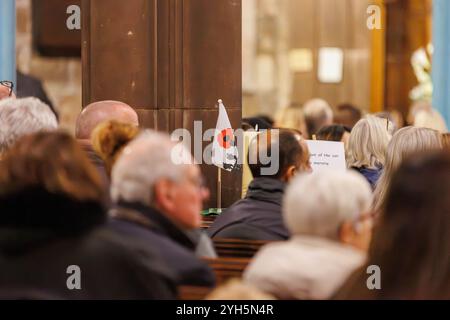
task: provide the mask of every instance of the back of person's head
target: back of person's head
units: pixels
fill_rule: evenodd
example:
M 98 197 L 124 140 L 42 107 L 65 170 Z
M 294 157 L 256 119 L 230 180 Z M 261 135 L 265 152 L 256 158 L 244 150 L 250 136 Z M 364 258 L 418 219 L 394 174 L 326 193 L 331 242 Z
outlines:
M 343 141 L 343 140 L 345 133 L 346 133 L 350 134 L 351 130 L 351 129 L 342 125 L 329 125 L 331 126 L 326 126 L 321 129 L 320 130 L 317 134 L 317 140 L 332 141 L 339 142 Z
M 242 119 L 243 122 L 250 124 L 253 129 L 264 130 L 271 129 L 272 127 L 272 125 L 263 118 L 261 117 L 250 117 Z
M 421 100 L 413 103 L 410 107 L 409 112 L 407 116 L 407 121 L 408 125 L 413 125 L 415 120 L 415 118 L 418 113 L 423 111 L 430 112 L 433 110 L 432 105 L 429 101 L 425 100 Z
M 437 131 L 431 129 L 411 127 L 406 127 L 399 130 L 393 137 L 388 146 L 386 154 L 386 160 L 384 169 L 375 189 L 374 208 L 374 212 L 379 212 L 384 203 L 390 179 L 392 175 L 406 157 L 410 156 L 418 152 L 424 152 L 439 149 L 442 147 L 442 143 L 440 135 Z
M 359 225 L 368 214 L 371 205 L 372 195 L 371 187 L 362 176 L 353 171 L 330 171 L 315 172 L 309 175 L 301 175 L 295 178 L 286 191 L 283 204 L 283 214 L 286 225 L 294 236 L 298 235 L 320 237 L 332 240 L 345 242 L 363 250 L 367 249 L 370 239 L 370 225 Z
M 427 128 L 436 130 L 442 133 L 448 132 L 448 129 L 444 119 L 437 110 L 431 109 L 433 110 L 422 110 L 417 112 L 414 118 L 413 126 Z
M 306 123 L 308 132 L 310 136 L 316 135 L 317 133 L 322 127 L 330 125 L 333 123 L 333 111 L 329 104 L 325 100 L 321 99 L 313 99 L 305 102 L 303 109 Z
M 103 159 L 108 174 L 110 175 L 113 166 L 124 147 L 139 134 L 139 128 L 132 124 L 120 122 L 115 120 L 109 120 L 98 125 L 94 130 L 92 134 L 92 139 L 91 139 L 93 148 L 98 155 Z
M 284 108 L 278 112 L 276 117 L 275 126 L 279 128 L 291 129 L 298 130 L 306 140 L 309 136 L 307 129 L 304 114 L 301 105 L 291 105 L 290 107 Z
M 62 229 L 81 228 L 87 224 L 94 222 L 99 223 L 104 219 L 103 211 L 101 210 L 104 192 L 100 176 L 74 138 L 68 134 L 60 132 L 40 132 L 32 135 L 25 136 L 6 152 L 0 164 L 0 200 L 2 204 L 2 214 L 0 218 L 0 224 L 24 225 L 30 227 L 41 227 L 46 228 L 57 227 Z M 89 205 L 99 209 L 96 214 L 84 212 L 72 212 L 75 216 L 69 216 L 65 206 L 69 200 L 74 206 L 79 203 Z M 49 212 L 44 209 L 51 206 L 61 209 L 56 212 Z M 10 214 L 6 213 L 5 206 L 12 209 Z
M 249 167 L 254 178 L 267 177 L 287 181 L 295 172 L 309 171 L 310 169 L 308 148 L 299 131 L 288 129 L 274 129 L 261 132 L 250 142 L 248 156 L 248 161 Z
M 8 98 L 0 101 L 0 153 L 4 152 L 8 149 L 20 138 L 25 135 L 41 131 L 49 131 L 57 129 L 58 123 L 56 118 L 49 106 L 45 104 L 36 98 L 21 98 L 23 99 Z
M 348 167 L 376 169 L 384 166 L 386 149 L 390 139 L 385 123 L 383 120 L 374 116 L 369 115 L 357 122 L 352 130 L 349 139 L 347 161 Z
M 167 134 L 147 130 L 142 133 L 125 147 L 113 168 L 111 176 L 111 198 L 117 203 L 123 201 L 131 203 L 140 203 L 156 209 L 182 228 L 191 229 L 199 227 L 201 222 L 200 215 L 203 200 L 207 197 L 207 190 L 202 186 L 200 170 L 193 162 L 192 156 L 184 145 L 172 142 Z
M 123 102 L 115 101 L 100 101 L 91 104 L 84 108 L 77 118 L 75 135 L 78 140 L 90 140 L 92 132 L 100 123 L 110 120 L 115 120 L 131 124 L 137 127 L 139 126 L 139 120 L 136 111 L 131 107 Z
M 334 121 L 335 123 L 343 125 L 351 129 L 352 129 L 357 122 L 362 118 L 362 111 L 354 105 L 347 103 L 339 105 L 338 105 L 336 109 L 337 110 L 334 117 Z
M 270 129 L 271 128 L 274 126 L 275 122 L 275 121 L 272 117 L 268 115 L 263 114 L 261 115 L 257 115 L 256 118 L 258 118 L 264 121 L 270 125 Z
M 438 151 L 412 155 L 403 161 L 397 171 L 393 173 L 384 209 L 375 230 L 369 253 L 367 265 L 377 265 L 382 271 L 382 285 L 381 290 L 368 290 L 366 286 L 367 276 L 365 268 L 349 287 L 350 298 L 361 299 L 450 299 L 450 198 L 450 161 L 450 153 Z
M 378 112 L 380 113 L 376 113 L 375 116 L 383 120 L 385 123 L 386 128 L 388 132 L 392 137 L 398 129 L 398 128 L 393 117 L 390 112 Z

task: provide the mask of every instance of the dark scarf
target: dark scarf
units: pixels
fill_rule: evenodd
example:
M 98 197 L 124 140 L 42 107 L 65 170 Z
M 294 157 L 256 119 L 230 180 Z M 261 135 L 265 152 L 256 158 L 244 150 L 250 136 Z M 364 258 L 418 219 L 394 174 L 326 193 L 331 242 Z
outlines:
M 165 236 L 173 240 L 179 244 L 191 250 L 195 250 L 200 237 L 198 230 L 190 231 L 182 230 L 155 208 L 139 203 L 129 203 L 131 202 L 120 201 L 117 208 L 112 210 L 114 218 L 131 222 L 152 230 Z

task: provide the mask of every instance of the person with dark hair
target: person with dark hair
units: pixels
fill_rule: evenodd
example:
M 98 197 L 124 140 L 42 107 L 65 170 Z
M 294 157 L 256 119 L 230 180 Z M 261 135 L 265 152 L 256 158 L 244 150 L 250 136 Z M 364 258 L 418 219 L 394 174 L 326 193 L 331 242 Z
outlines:
M 431 152 L 412 155 L 404 161 L 393 175 L 391 180 L 387 197 L 374 232 L 367 261 L 363 268 L 353 274 L 335 296 L 339 299 L 450 299 L 450 196 L 450 152 Z M 367 285 L 369 276 L 367 272 L 369 266 L 376 266 L 381 272 L 381 287 L 376 290 L 370 290 Z
M 253 129 L 263 130 L 271 129 L 272 127 L 272 125 L 263 118 L 261 117 L 251 117 L 247 118 L 244 118 L 242 121 L 245 123 L 249 124 Z
M 274 127 L 275 121 L 273 118 L 267 115 L 260 115 L 256 116 L 256 117 L 261 119 L 268 123 L 272 129 Z
M 282 198 L 287 184 L 298 172 L 310 172 L 309 151 L 306 143 L 298 131 L 289 129 L 275 129 L 262 132 L 250 142 L 248 160 L 250 169 L 254 178 L 250 184 L 245 198 L 235 203 L 216 219 L 212 226 L 208 230 L 208 234 L 215 238 L 231 238 L 255 240 L 287 240 L 290 235 L 283 222 L 281 211 Z
M 338 124 L 341 124 L 351 129 L 352 129 L 359 120 L 361 120 L 362 116 L 363 116 L 361 110 L 355 106 L 349 103 L 343 103 L 345 104 L 338 105 L 336 109 L 335 117 L 334 122 Z
M 157 253 L 141 243 L 119 235 L 104 227 L 107 216 L 102 204 L 103 196 L 103 189 L 100 176 L 74 138 L 68 134 L 59 132 L 40 132 L 23 138 L 5 153 L 0 165 L 0 288 L 9 292 L 19 291 L 25 296 L 35 290 L 63 299 L 172 299 L 176 297 L 175 276 L 167 270 L 166 266 Z M 70 281 L 70 276 L 75 274 L 79 270 L 78 280 Z M 78 287 L 83 290 L 70 290 L 69 284 Z
M 347 146 L 349 137 L 350 137 L 351 129 L 345 126 L 341 125 L 330 125 L 332 126 L 327 126 L 322 128 L 318 133 L 317 136 L 317 140 L 331 141 L 338 142 L 344 142 L 345 146 L 346 144 Z

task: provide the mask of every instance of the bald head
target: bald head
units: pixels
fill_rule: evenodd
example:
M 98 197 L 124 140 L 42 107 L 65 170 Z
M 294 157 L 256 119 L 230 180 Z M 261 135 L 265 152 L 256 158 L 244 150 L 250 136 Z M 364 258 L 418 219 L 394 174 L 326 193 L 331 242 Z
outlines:
M 92 133 L 96 126 L 105 121 L 112 120 L 121 121 L 119 122 L 128 123 L 137 126 L 139 125 L 138 116 L 134 109 L 128 105 L 124 103 L 116 101 L 99 101 L 101 102 L 96 102 L 89 105 L 82 111 L 78 117 L 76 125 L 76 139 L 86 140 L 90 139 Z

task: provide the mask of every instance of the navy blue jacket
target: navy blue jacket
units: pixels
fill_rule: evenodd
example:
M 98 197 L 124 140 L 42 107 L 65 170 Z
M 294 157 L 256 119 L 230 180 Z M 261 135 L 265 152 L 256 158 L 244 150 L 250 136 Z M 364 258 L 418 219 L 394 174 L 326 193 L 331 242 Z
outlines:
M 112 212 L 114 217 L 109 223 L 110 227 L 120 233 L 139 238 L 157 251 L 176 277 L 177 285 L 204 286 L 209 286 L 211 287 L 215 285 L 215 277 L 208 265 L 195 256 L 194 252 L 197 244 L 195 236 L 182 231 L 163 215 L 154 209 L 144 205 L 136 203 L 127 203 L 121 202 Z
M 354 169 L 364 176 L 366 179 L 370 184 L 372 188 L 372 190 L 374 190 L 379 179 L 382 173 L 382 168 L 373 169 L 369 169 L 364 167 L 358 168 L 355 167 Z
M 245 198 L 238 201 L 216 218 L 212 226 L 208 230 L 208 234 L 214 238 L 230 238 L 252 240 L 264 240 L 271 241 L 284 240 L 288 239 L 290 235 L 284 224 L 282 216 L 282 200 L 286 184 L 281 181 L 276 179 L 263 177 L 254 179 L 250 184 Z

